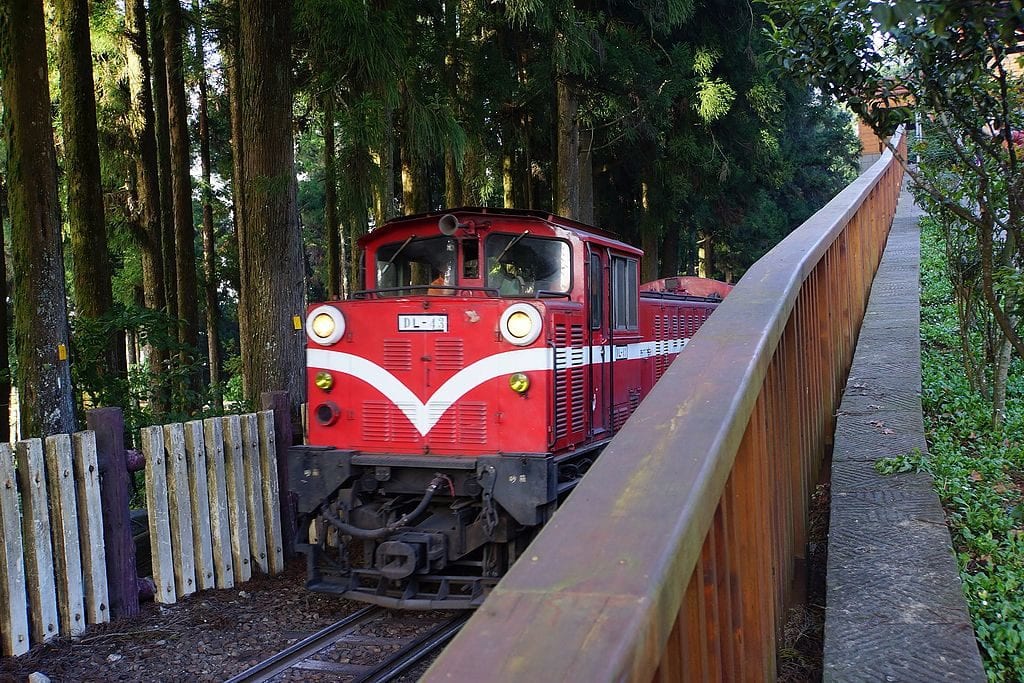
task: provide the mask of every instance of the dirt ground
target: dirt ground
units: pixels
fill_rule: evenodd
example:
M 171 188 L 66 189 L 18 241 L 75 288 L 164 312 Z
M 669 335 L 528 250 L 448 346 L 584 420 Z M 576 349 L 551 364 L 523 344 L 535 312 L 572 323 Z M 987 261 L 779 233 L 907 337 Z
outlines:
M 304 588 L 304 564 L 301 558 L 290 563 L 285 572 L 276 577 L 260 577 L 232 589 L 206 591 L 184 598 L 174 605 L 143 604 L 139 617 L 91 627 L 80 640 L 59 639 L 39 646 L 20 658 L 0 658 L 0 681 L 23 681 L 34 672 L 41 672 L 55 682 L 102 681 L 222 681 L 254 665 L 302 637 L 316 631 L 359 609 L 361 605 L 329 595 L 313 593 Z

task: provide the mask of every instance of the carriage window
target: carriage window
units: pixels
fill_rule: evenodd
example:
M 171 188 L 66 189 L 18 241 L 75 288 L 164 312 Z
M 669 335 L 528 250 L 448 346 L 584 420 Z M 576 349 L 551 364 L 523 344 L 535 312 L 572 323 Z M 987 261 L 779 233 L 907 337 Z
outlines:
M 638 330 L 638 260 L 620 257 L 612 257 L 612 287 L 613 327 L 617 330 Z
M 569 244 L 561 240 L 533 237 L 523 233 L 517 235 L 505 234 L 491 234 L 485 242 L 485 256 L 487 268 L 486 286 L 497 289 L 501 295 L 518 296 L 532 296 L 546 293 L 564 293 L 569 291 L 571 284 L 571 258 Z
M 409 287 L 410 291 L 398 291 L 397 294 L 407 294 L 421 292 L 432 286 L 456 284 L 456 240 L 443 236 L 427 238 L 421 238 L 413 236 L 406 240 L 381 246 L 377 251 L 375 260 L 376 266 L 376 287 L 380 289 Z
M 601 329 L 603 320 L 603 273 L 600 256 L 597 254 L 591 254 L 590 258 L 589 277 L 589 289 L 590 323 L 591 329 Z

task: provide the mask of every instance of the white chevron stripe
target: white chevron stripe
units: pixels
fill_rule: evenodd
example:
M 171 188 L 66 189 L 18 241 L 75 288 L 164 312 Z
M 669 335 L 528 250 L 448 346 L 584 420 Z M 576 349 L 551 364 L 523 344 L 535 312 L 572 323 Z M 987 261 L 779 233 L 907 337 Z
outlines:
M 462 369 L 449 379 L 424 403 L 392 373 L 373 362 L 352 354 L 325 349 L 307 348 L 307 367 L 328 370 L 352 376 L 373 386 L 396 405 L 406 416 L 422 436 L 426 436 L 450 406 L 471 390 L 487 381 L 516 372 L 547 371 L 554 367 L 565 369 L 609 362 L 612 357 L 611 346 L 556 349 L 554 364 L 550 348 L 523 349 L 495 354 L 479 360 Z M 679 353 L 689 340 L 678 339 L 659 342 L 645 342 L 616 347 L 616 356 L 629 360 Z

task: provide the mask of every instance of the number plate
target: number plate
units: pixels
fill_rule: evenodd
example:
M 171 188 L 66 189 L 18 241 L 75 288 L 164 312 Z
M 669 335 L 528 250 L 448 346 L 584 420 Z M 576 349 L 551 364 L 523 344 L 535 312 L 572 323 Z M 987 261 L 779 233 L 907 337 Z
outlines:
M 401 332 L 448 332 L 448 319 L 447 315 L 398 315 L 398 330 Z

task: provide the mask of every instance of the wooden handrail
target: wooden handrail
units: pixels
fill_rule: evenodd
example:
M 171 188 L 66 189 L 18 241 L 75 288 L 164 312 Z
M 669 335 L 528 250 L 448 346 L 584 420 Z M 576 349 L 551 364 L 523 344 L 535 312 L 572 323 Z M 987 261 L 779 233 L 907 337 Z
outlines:
M 879 161 L 759 261 L 746 274 L 619 433 L 568 500 L 424 677 L 424 681 L 629 680 L 774 680 L 776 642 L 788 603 L 799 590 L 806 543 L 807 505 L 833 432 L 834 416 L 873 278 L 894 214 L 903 170 L 889 151 Z M 899 133 L 893 140 L 905 158 L 905 141 Z

